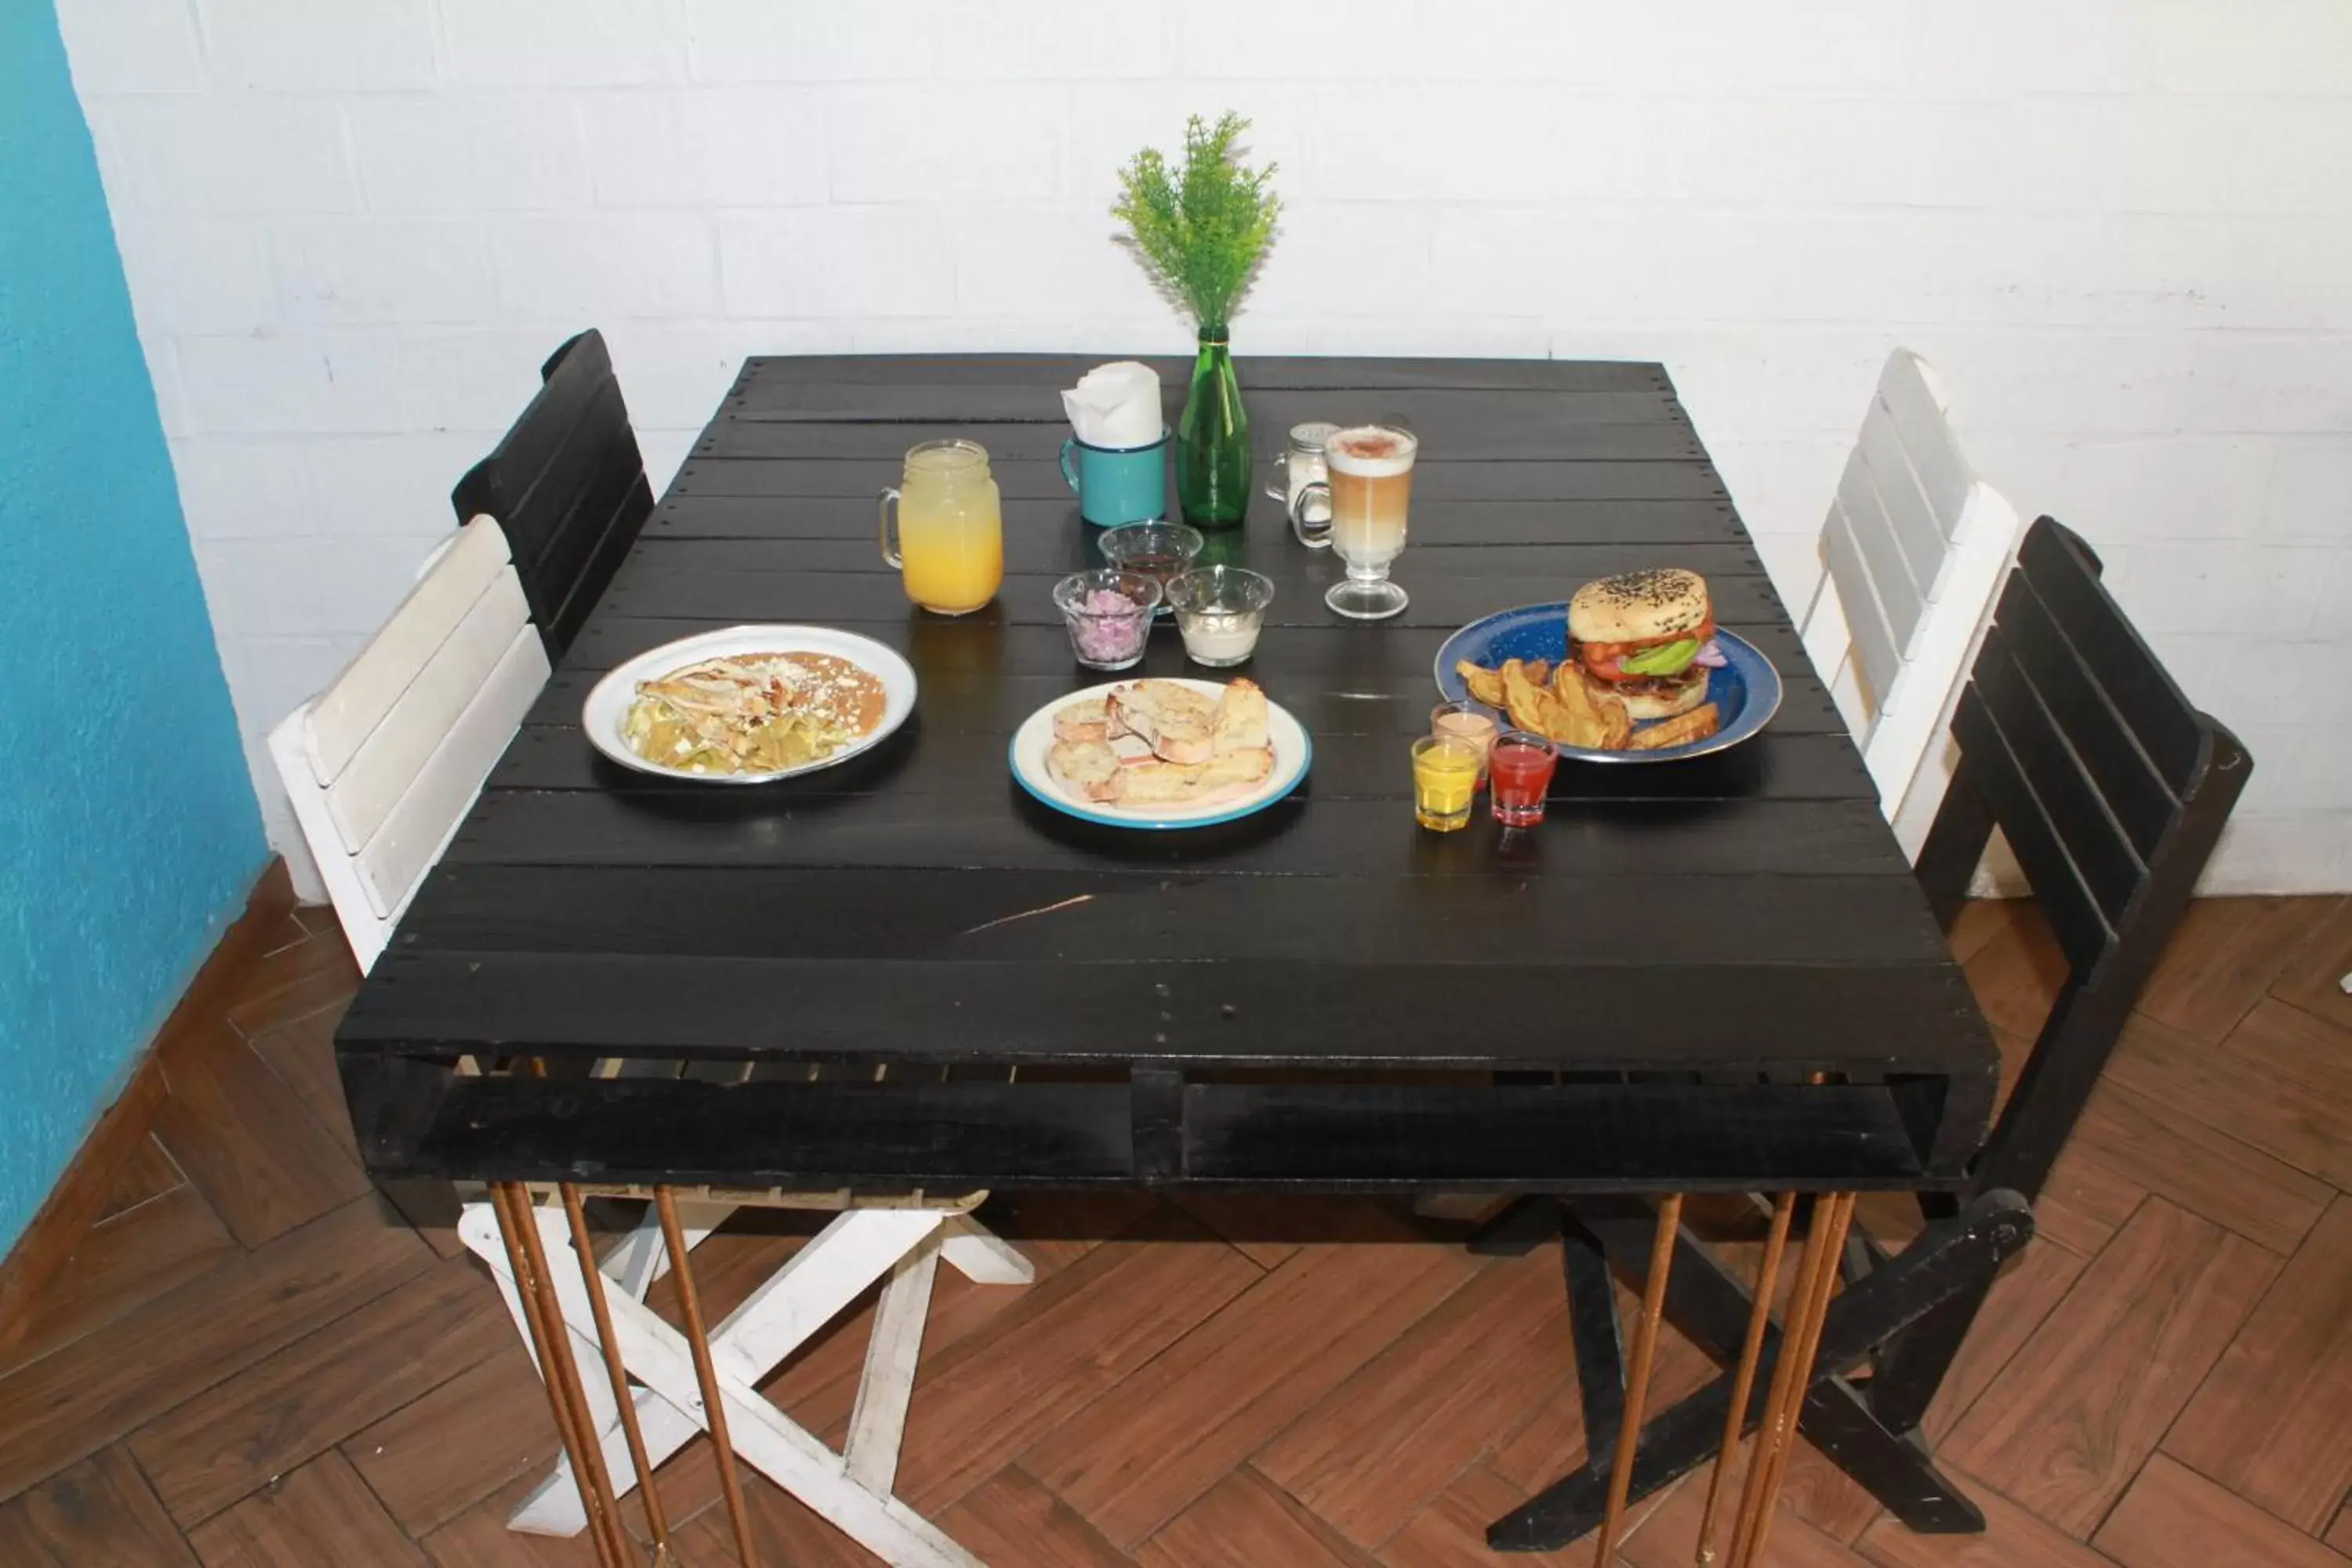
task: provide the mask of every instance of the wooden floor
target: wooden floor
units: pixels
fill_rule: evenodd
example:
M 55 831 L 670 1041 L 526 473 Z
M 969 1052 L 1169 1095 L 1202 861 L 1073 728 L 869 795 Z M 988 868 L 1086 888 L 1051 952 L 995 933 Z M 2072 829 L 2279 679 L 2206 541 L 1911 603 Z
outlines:
M 0 1563 L 94 1565 L 589 1564 L 586 1544 L 509 1535 L 501 1521 L 556 1449 L 541 1394 L 485 1274 L 426 1214 L 412 1225 L 372 1194 L 354 1160 L 330 1060 L 330 1036 L 354 979 L 332 922 L 302 910 L 173 1086 L 158 1129 L 0 1376 Z M 1971 1485 L 1992 1521 L 1988 1537 L 1912 1537 L 1807 1449 L 1795 1467 L 1769 1558 L 1785 1568 L 2318 1567 L 2352 1563 L 2352 1002 L 2336 984 L 2352 963 L 2352 903 L 2273 899 L 2200 904 L 2147 1000 L 2041 1208 L 2041 1235 L 2008 1274 L 1929 1426 L 1945 1463 Z M 1111 1197 L 995 1204 L 992 1221 L 1038 1261 L 1033 1288 L 976 1287 L 942 1269 L 906 1440 L 900 1491 L 998 1567 L 1426 1568 L 1486 1562 L 1479 1528 L 1582 1457 L 1557 1256 L 1481 1262 L 1372 1202 L 1170 1204 Z M 2057 962 L 2029 907 L 1970 909 L 1956 942 L 2013 1057 L 2045 1009 Z M 835 1442 L 845 1426 L 864 1337 L 862 1316 L 779 1372 L 771 1396 Z M 708 1451 L 698 1442 L 660 1475 L 694 1568 L 731 1563 Z M 762 1483 L 754 1501 L 768 1561 L 819 1568 L 874 1561 Z M 801 1242 L 798 1233 L 758 1229 L 712 1239 L 697 1274 L 722 1310 Z M 1643 1512 L 1622 1559 L 1637 1568 L 1688 1563 L 1699 1493 L 1687 1482 Z M 1696 1352 L 1670 1340 L 1659 1373 L 1669 1397 L 1704 1376 Z M 1525 1562 L 1588 1563 L 1590 1547 Z

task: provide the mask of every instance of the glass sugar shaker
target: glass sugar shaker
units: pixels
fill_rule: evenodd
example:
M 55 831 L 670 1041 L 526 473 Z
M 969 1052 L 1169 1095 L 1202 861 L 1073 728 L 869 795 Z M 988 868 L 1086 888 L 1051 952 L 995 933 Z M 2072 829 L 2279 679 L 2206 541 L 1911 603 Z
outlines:
M 1266 491 L 1269 498 L 1281 502 L 1288 513 L 1292 497 L 1309 482 L 1328 481 L 1324 445 L 1340 427 L 1332 422 L 1314 421 L 1293 426 L 1288 435 L 1287 448 Z M 1329 545 L 1330 516 L 1328 502 L 1311 500 L 1301 517 L 1294 517 L 1293 528 L 1302 544 L 1317 550 Z

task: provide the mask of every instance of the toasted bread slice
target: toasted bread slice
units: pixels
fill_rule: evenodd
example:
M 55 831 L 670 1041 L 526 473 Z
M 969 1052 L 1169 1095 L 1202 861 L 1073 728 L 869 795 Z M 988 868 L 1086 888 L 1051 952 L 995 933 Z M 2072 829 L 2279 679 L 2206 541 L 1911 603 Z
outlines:
M 1111 731 L 1107 701 L 1099 697 L 1068 704 L 1055 711 L 1052 728 L 1057 742 L 1102 742 L 1110 739 Z
M 1107 743 L 1123 767 L 1159 763 L 1161 760 L 1151 750 L 1149 744 L 1139 736 L 1123 731 L 1112 737 Z
M 1101 801 L 1114 798 L 1123 771 L 1118 757 L 1107 743 L 1097 741 L 1060 741 L 1049 749 L 1046 761 L 1048 773 L 1065 789 L 1087 800 Z
M 1263 689 L 1248 679 L 1237 679 L 1230 682 L 1216 710 L 1218 721 L 1213 749 L 1219 755 L 1268 747 L 1268 703 Z
M 1187 765 L 1160 763 L 1122 770 L 1115 782 L 1115 802 L 1129 808 L 1209 805 L 1243 793 L 1263 782 L 1271 773 L 1274 760 L 1270 748 L 1261 748 L 1225 753 L 1206 763 Z
M 1217 710 L 1211 699 L 1172 681 L 1147 679 L 1115 688 L 1108 700 L 1108 715 L 1145 740 L 1159 756 L 1169 762 L 1186 764 L 1207 763 L 1213 756 Z

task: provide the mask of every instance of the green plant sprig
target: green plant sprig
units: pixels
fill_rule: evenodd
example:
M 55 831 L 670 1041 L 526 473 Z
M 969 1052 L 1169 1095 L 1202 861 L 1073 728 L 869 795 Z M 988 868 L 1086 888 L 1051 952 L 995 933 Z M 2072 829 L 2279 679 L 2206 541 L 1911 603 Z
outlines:
M 1277 164 L 1254 170 L 1235 161 L 1235 143 L 1250 121 L 1228 110 L 1212 127 L 1197 115 L 1187 120 L 1183 167 L 1173 173 L 1159 150 L 1144 149 L 1120 172 L 1121 198 L 1110 210 L 1129 226 L 1129 240 L 1157 283 L 1202 326 L 1224 326 L 1273 237 L 1281 203 L 1268 186 Z

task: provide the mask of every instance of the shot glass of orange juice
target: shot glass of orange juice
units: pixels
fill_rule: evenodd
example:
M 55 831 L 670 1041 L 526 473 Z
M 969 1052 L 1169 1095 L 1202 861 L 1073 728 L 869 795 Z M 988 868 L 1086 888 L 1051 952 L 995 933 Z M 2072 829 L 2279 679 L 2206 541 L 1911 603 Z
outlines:
M 1003 537 L 1000 498 L 984 447 L 968 440 L 946 439 L 922 443 L 907 451 L 900 487 L 883 489 L 877 505 L 880 542 L 884 561 L 901 571 L 904 590 L 914 604 L 940 615 L 963 615 L 984 606 L 995 595 L 1003 579 Z
M 1411 745 L 1416 821 L 1424 828 L 1439 832 L 1455 831 L 1468 826 L 1480 768 L 1480 753 L 1470 742 L 1452 737 L 1431 735 L 1417 739 Z

